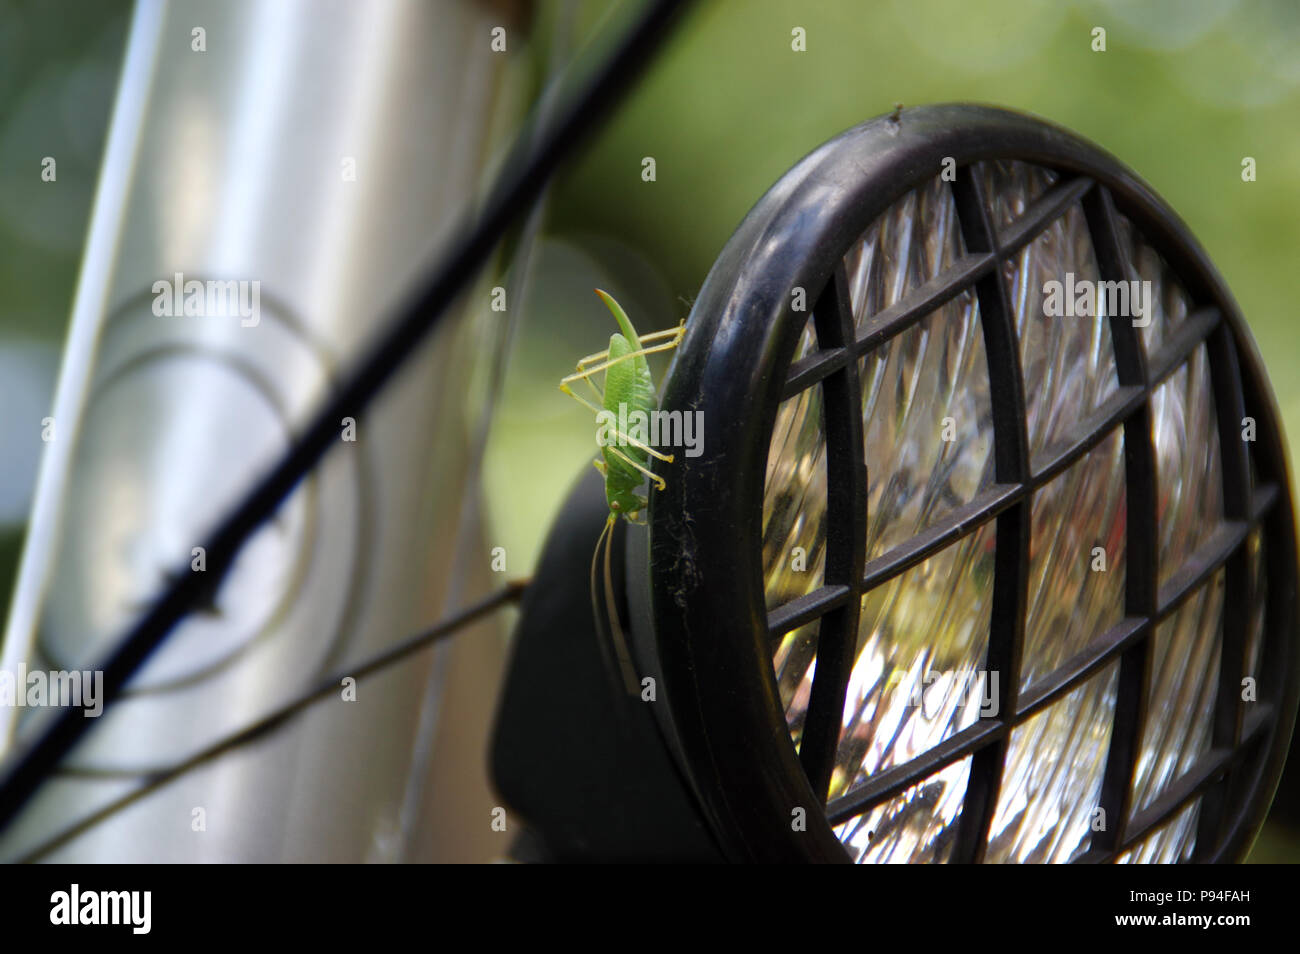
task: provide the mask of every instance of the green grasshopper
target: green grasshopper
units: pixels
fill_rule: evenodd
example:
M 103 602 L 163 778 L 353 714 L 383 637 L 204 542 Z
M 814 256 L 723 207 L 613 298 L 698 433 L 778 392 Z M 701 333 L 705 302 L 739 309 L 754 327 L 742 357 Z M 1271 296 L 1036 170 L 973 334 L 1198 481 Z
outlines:
M 575 372 L 562 379 L 559 389 L 598 414 L 598 420 L 618 419 L 622 409 L 624 421 L 638 411 L 648 416 L 658 410 L 656 387 L 645 355 L 676 349 L 684 333 L 684 322 L 673 329 L 639 336 L 622 308 L 606 291 L 595 290 L 612 314 L 620 330 L 612 334 L 608 349 L 580 358 Z M 651 457 L 672 464 L 674 458 L 605 423 L 600 458 L 592 462 L 604 477 L 607 503 L 610 512 L 592 555 L 591 582 L 594 609 L 597 603 L 597 567 L 603 547 L 605 602 L 618 663 L 627 693 L 635 695 L 639 689 L 625 640 L 617 619 L 610 566 L 610 534 L 619 515 L 631 523 L 644 524 L 644 518 L 638 519 L 649 503 L 636 492 L 647 477 L 658 490 L 666 486 L 665 480 L 648 470 Z M 574 392 L 570 385 L 579 380 L 584 380 L 596 396 L 597 404 Z M 604 371 L 604 391 L 597 387 L 591 376 Z

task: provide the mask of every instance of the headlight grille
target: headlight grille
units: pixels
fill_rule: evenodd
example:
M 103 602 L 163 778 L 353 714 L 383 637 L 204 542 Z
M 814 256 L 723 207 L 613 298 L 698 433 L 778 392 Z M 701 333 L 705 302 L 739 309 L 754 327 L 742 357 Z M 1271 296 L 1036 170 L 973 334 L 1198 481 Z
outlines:
M 879 772 L 905 764 L 977 722 L 967 674 L 983 671 L 987 658 L 994 558 L 994 520 L 989 519 L 911 570 L 881 580 L 865 593 L 829 797 L 851 796 Z M 867 561 L 884 560 L 920 532 L 954 525 L 995 483 L 989 378 L 975 293 L 967 289 L 866 353 L 858 362 L 868 478 Z M 1021 690 L 1058 678 L 1059 669 L 1124 619 L 1125 493 L 1123 430 L 1115 427 L 1094 448 L 1032 493 L 1028 607 L 1019 677 Z M 1073 274 L 1077 283 L 1102 281 L 1083 207 L 1074 201 L 1001 268 L 1019 345 L 1032 465 L 1038 470 L 1073 451 L 1120 388 L 1107 317 L 1044 315 L 1044 286 Z M 1115 710 L 1118 664 L 1114 663 L 1013 730 L 990 832 L 989 860 L 1066 861 L 1088 850 Z M 1224 581 L 1219 572 L 1156 630 L 1149 711 L 1134 781 L 1138 807 L 1145 808 L 1207 749 L 1218 673 Z M 1167 582 L 1223 522 L 1218 443 L 1206 346 L 1200 345 L 1152 394 L 1160 581 Z M 820 587 L 827 497 L 818 391 L 807 389 L 781 403 L 770 449 L 764 538 L 769 608 Z M 949 183 L 939 177 L 896 202 L 847 253 L 844 264 L 856 335 L 870 334 L 872 321 L 927 284 L 944 283 L 966 252 Z M 963 759 L 902 794 L 836 828 L 858 860 L 945 860 L 970 770 Z M 1184 323 L 1190 310 L 1186 291 L 1126 218 L 1116 216 L 1126 261 L 1151 284 L 1153 311 L 1141 332 L 1147 348 L 1158 351 Z M 1060 182 L 1056 172 L 1004 160 L 975 166 L 992 218 L 1005 234 Z M 799 744 L 815 674 L 815 622 L 782 636 L 774 657 L 794 741 Z M 1174 860 L 1194 845 L 1195 804 L 1151 841 L 1150 860 Z M 813 569 L 793 570 L 789 555 L 801 540 L 814 552 Z M 797 359 L 815 352 L 815 328 L 810 320 Z

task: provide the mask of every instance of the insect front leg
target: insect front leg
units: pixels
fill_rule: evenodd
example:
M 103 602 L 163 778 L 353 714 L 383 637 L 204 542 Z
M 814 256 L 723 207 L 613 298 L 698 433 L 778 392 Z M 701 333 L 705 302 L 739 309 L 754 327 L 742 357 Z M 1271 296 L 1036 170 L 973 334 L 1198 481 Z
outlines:
M 651 333 L 639 337 L 639 345 L 644 346 L 650 343 L 675 338 L 679 341 L 684 332 L 684 319 L 679 325 L 673 328 Z M 576 367 L 578 371 L 583 371 L 590 365 L 608 360 L 609 354 L 609 348 L 583 357 L 578 360 Z
M 676 348 L 680 342 L 681 333 L 684 329 L 680 326 L 672 331 L 673 338 L 665 343 L 656 345 L 652 347 L 644 347 L 633 350 L 616 358 L 605 360 L 590 367 L 585 368 L 564 378 L 562 384 L 582 378 L 637 357 L 670 350 Z
M 685 319 L 683 319 L 676 327 L 638 336 L 638 346 L 644 346 L 650 343 L 672 339 L 679 341 L 684 332 Z M 578 370 L 582 370 L 589 364 L 607 359 L 610 351 L 606 350 L 586 356 L 578 361 Z
M 598 402 L 604 403 L 604 395 L 591 378 L 592 371 L 580 371 L 563 378 L 560 384 L 560 390 L 588 406 L 598 410 L 593 404 L 577 396 L 568 386 L 570 382 L 579 379 L 584 380 L 591 389 Z
M 598 414 L 602 413 L 604 409 L 594 404 L 590 401 L 572 390 L 567 383 L 568 379 L 560 383 L 560 390 L 577 401 Z

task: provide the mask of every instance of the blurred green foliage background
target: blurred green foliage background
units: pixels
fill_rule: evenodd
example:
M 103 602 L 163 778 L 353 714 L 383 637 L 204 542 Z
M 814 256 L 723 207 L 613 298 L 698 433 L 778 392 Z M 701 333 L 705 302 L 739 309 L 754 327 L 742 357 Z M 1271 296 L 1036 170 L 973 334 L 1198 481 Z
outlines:
M 561 500 L 594 453 L 589 414 L 555 388 L 578 356 L 603 348 L 614 326 L 590 288 L 601 285 L 619 298 L 642 331 L 669 326 L 685 316 L 714 259 L 750 206 L 801 156 L 849 127 L 895 107 L 972 100 L 1032 112 L 1092 139 L 1140 174 L 1179 212 L 1224 274 L 1257 338 L 1290 434 L 1300 432 L 1300 338 L 1293 330 L 1300 220 L 1300 5 L 1290 0 L 857 0 L 714 0 L 697 5 L 634 96 L 556 183 L 487 461 L 485 487 L 493 544 L 507 547 L 512 572 L 528 572 Z M 0 484 L 0 598 L 7 602 L 40 445 L 31 417 L 50 402 L 130 5 L 121 0 L 0 0 L 0 375 L 5 465 Z M 577 3 L 577 44 L 588 42 L 612 19 L 605 0 Z M 1273 861 L 1300 858 L 1295 835 L 1274 824 L 1255 852 Z M 564 7 L 562 0 L 537 3 L 532 57 Z M 58 190 L 34 185 L 41 155 L 60 155 Z M 1247 155 L 1257 161 L 1257 182 L 1242 182 L 1241 162 Z M 642 181 L 642 158 L 656 159 L 656 181 Z M 795 27 L 806 31 L 806 53 L 790 48 Z M 1106 29 L 1106 51 L 1093 51 L 1095 27 Z
M 1088 137 L 1137 171 L 1179 212 L 1216 262 L 1238 299 L 1265 357 L 1289 431 L 1300 426 L 1300 338 L 1289 330 L 1295 255 L 1300 242 L 1300 148 L 1300 6 L 1287 0 L 995 0 L 979 3 L 931 0 L 797 4 L 784 0 L 719 0 L 698 5 L 638 92 L 556 185 L 548 232 L 494 445 L 490 489 L 501 533 L 517 551 L 533 555 L 564 483 L 592 452 L 580 409 L 555 392 L 554 384 L 578 356 L 604 347 L 612 325 L 589 286 L 606 282 L 642 329 L 665 327 L 683 318 L 718 253 L 751 205 L 797 160 L 830 137 L 895 106 L 960 101 L 984 102 L 1037 114 Z M 579 4 L 585 32 L 604 19 L 606 3 Z M 1258 181 L 1243 183 L 1241 162 L 1248 155 L 1257 161 Z M 641 181 L 642 158 L 656 159 L 657 181 Z M 807 52 L 791 50 L 791 30 L 806 30 Z M 1093 52 L 1093 30 L 1106 29 L 1106 52 Z M 510 476 L 520 459 L 529 461 L 530 481 Z M 558 4 L 544 2 L 540 33 Z
M 633 98 L 557 184 L 536 284 L 489 457 L 488 496 L 498 538 L 530 564 L 568 485 L 592 455 L 590 415 L 554 390 L 577 356 L 602 348 L 613 325 L 589 288 L 600 283 L 618 295 L 641 330 L 669 326 L 684 316 L 714 260 L 751 205 L 799 158 L 845 129 L 902 105 L 978 101 L 1037 114 L 1092 139 L 1146 179 L 1183 218 L 1222 272 L 1247 318 L 1268 368 L 1288 433 L 1300 433 L 1300 336 L 1293 331 L 1300 216 L 1300 5 L 1288 0 L 895 0 L 794 3 L 787 0 L 723 0 L 699 5 Z M 1275 820 L 1257 845 L 1254 858 L 1275 861 L 1300 859 L 1300 836 Z M 580 19 L 587 31 L 605 14 L 606 4 L 587 2 Z M 642 158 L 656 159 L 656 182 L 641 181 Z M 1256 159 L 1257 181 L 1242 182 L 1242 159 Z M 806 53 L 790 48 L 795 26 L 806 30 Z M 1106 29 L 1106 51 L 1092 50 L 1096 26 Z

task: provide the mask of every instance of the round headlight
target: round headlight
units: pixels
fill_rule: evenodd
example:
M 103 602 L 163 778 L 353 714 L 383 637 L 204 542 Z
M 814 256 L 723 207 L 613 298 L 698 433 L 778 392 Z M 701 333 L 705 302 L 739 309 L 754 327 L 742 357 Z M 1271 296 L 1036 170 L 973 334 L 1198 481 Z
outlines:
M 1091 145 L 1035 119 L 982 107 L 926 107 L 861 125 L 809 154 L 760 200 L 719 258 L 695 305 L 663 398 L 663 409 L 703 411 L 704 454 L 662 468 L 669 486 L 651 496 L 647 625 L 637 629 L 645 669 L 661 673 L 667 706 L 654 707 L 718 843 L 729 858 L 883 861 L 1216 860 L 1240 856 L 1251 843 L 1277 780 L 1296 710 L 1295 539 L 1283 435 L 1261 364 L 1231 295 L 1184 225 L 1136 175 Z

